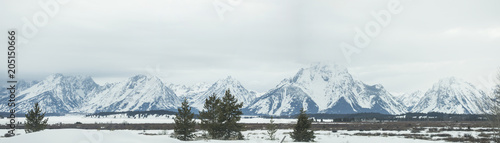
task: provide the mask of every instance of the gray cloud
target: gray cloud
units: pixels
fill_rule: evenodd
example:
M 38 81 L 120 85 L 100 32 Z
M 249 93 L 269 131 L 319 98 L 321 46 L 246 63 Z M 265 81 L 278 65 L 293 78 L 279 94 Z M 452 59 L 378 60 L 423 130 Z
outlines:
M 373 38 L 369 46 L 351 57 L 352 62 L 348 65 L 338 45 L 342 42 L 352 43 L 355 33 L 354 28 L 358 27 L 362 29 L 367 22 L 374 20 L 370 12 L 387 9 L 388 0 L 372 1 L 329 1 L 325 0 L 313 1 L 286 0 L 266 1 L 262 0 L 242 2 L 224 15 L 225 20 L 221 21 L 214 8 L 212 1 L 181 0 L 153 0 L 143 1 L 121 0 L 106 1 L 90 0 L 85 1 L 73 0 L 61 6 L 59 12 L 32 38 L 20 50 L 20 76 L 30 79 L 41 79 L 50 74 L 57 73 L 91 75 L 101 82 L 122 80 L 132 75 L 158 71 L 167 83 L 192 84 L 199 82 L 211 82 L 229 75 L 238 79 L 248 88 L 262 92 L 273 87 L 284 78 L 293 76 L 298 69 L 318 61 L 330 61 L 346 65 L 355 77 L 372 84 L 381 83 L 392 92 L 410 92 L 414 90 L 428 88 L 440 78 L 448 76 L 457 76 L 473 82 L 478 78 L 496 72 L 500 59 L 496 54 L 500 52 L 500 11 L 496 8 L 500 2 L 492 0 L 472 1 L 411 1 L 401 0 L 401 4 L 404 8 L 401 14 L 393 15 L 390 25 L 385 27 L 377 37 Z M 21 28 L 23 16 L 29 19 L 38 11 L 44 11 L 35 1 L 21 0 L 19 1 L 0 1 L 0 28 L 4 31 L 13 27 Z M 2 54 L 0 58 L 7 58 Z

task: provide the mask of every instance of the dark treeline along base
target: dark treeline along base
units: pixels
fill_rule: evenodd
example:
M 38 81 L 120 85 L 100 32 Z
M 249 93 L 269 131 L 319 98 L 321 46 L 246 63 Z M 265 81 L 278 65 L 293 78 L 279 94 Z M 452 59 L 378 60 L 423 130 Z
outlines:
M 154 110 L 150 111 L 136 111 L 118 112 L 102 112 L 91 114 L 86 115 L 86 117 L 106 117 L 119 114 L 126 114 L 127 117 L 131 117 L 135 116 L 144 117 L 160 115 L 175 115 L 177 112 L 166 110 Z
M 308 114 L 310 118 L 318 121 L 318 123 L 322 119 L 337 122 L 361 122 L 365 121 L 376 122 L 401 121 L 487 121 L 491 115 L 483 114 L 450 114 L 434 112 L 428 113 L 409 113 L 397 115 L 384 114 L 378 113 L 367 113 L 345 114 Z M 102 112 L 91 114 L 87 114 L 86 117 L 111 117 L 118 114 L 126 114 L 127 117 L 144 117 L 160 115 L 175 115 L 177 112 L 166 110 L 155 110 L 151 111 L 138 111 L 116 112 Z M 272 116 L 276 119 L 295 118 L 298 116 L 297 115 L 285 116 Z M 251 117 L 247 116 L 241 118 L 252 118 L 257 117 L 270 118 L 270 115 L 256 115 Z M 52 113 L 47 113 L 46 116 L 63 116 L 66 114 Z M 0 117 L 2 118 L 6 117 L 11 114 L 7 112 L 0 112 Z M 16 117 L 24 117 L 24 113 L 16 113 Z M 195 111 L 195 118 L 198 118 L 198 113 L 197 115 Z
M 322 119 L 337 122 L 379 122 L 402 121 L 487 121 L 491 115 L 483 114 L 450 114 L 435 112 L 431 112 L 429 113 L 409 113 L 397 115 L 384 114 L 378 113 L 367 113 L 345 114 L 308 114 L 308 116 L 318 122 Z M 178 112 L 163 110 L 155 110 L 153 111 L 139 111 L 117 112 L 103 112 L 92 114 L 85 115 L 88 117 L 108 117 L 113 115 L 126 113 L 127 116 L 132 116 L 147 117 L 153 115 L 174 115 Z M 297 117 L 297 115 L 285 116 L 273 116 L 276 119 L 293 119 Z M 257 115 L 253 116 L 244 116 L 241 118 L 253 118 L 257 117 L 270 118 L 271 116 L 267 115 Z M 198 118 L 198 116 L 195 112 L 195 118 Z
M 46 118 L 48 116 L 63 116 L 66 114 L 60 113 L 47 113 L 45 114 Z M 10 116 L 11 113 L 7 112 L 0 112 L 0 118 L 2 118 Z M 18 113 L 16 112 L 15 116 L 18 117 L 25 117 L 25 114 L 27 113 Z
M 315 120 L 319 121 L 322 119 L 327 119 L 332 120 L 332 118 L 334 122 L 380 122 L 403 121 L 487 121 L 490 115 L 484 114 L 450 114 L 435 112 L 431 112 L 427 113 L 409 113 L 397 115 L 384 114 L 378 113 L 367 113 L 345 114 L 309 114 L 309 116 Z M 294 118 L 298 115 L 291 116 L 278 116 L 274 118 Z M 261 116 L 264 117 L 270 117 L 268 116 Z
M 460 122 L 448 121 L 402 121 L 400 122 L 375 123 L 353 122 L 346 124 L 332 124 L 317 122 L 313 122 L 311 128 L 313 130 L 346 130 L 350 131 L 357 130 L 361 130 L 365 131 L 372 130 L 393 130 L 397 131 L 410 130 L 414 128 L 426 127 L 443 128 L 449 129 L 451 127 L 455 127 L 455 130 L 465 130 L 469 128 L 475 128 L 480 127 L 485 129 L 475 129 L 482 131 L 491 131 L 495 129 L 486 129 L 492 126 L 491 122 L 485 121 L 464 121 Z M 46 129 L 69 129 L 67 128 L 75 129 L 120 130 L 128 129 L 126 130 L 173 130 L 175 125 L 174 123 L 111 123 L 79 123 L 76 120 L 75 123 L 63 124 L 49 124 Z M 242 123 L 246 130 L 265 130 L 269 123 Z M 295 124 L 293 123 L 277 123 L 277 129 L 292 129 Z M 24 124 L 16 126 L 17 129 L 24 129 Z M 8 126 L 0 126 L 0 129 L 8 129 Z M 199 125 L 195 125 L 195 129 L 201 129 Z

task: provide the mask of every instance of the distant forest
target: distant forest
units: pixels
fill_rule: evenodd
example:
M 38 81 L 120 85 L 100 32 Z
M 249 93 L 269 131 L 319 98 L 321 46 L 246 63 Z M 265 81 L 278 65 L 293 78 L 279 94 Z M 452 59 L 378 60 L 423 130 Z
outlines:
M 384 114 L 376 113 L 367 113 L 345 114 L 308 114 L 310 118 L 320 123 L 321 119 L 326 120 L 337 122 L 382 122 L 405 121 L 487 121 L 490 115 L 484 114 L 450 114 L 435 112 L 431 112 L 429 113 L 409 113 L 397 115 Z M 163 115 L 175 115 L 177 112 L 162 110 L 156 110 L 152 111 L 139 111 L 117 112 L 103 112 L 92 114 L 88 114 L 87 117 L 91 116 L 94 117 L 105 117 L 117 114 L 125 114 L 129 117 L 143 117 Z M 268 115 L 256 115 L 254 116 L 244 116 L 241 118 L 254 118 L 258 117 L 269 118 L 271 117 Z M 272 116 L 275 118 L 296 118 L 298 115 L 291 115 L 289 116 Z M 195 117 L 199 116 L 196 113 Z
M 435 112 L 431 112 L 429 113 L 409 113 L 397 115 L 393 115 L 376 113 L 367 113 L 345 114 L 308 114 L 309 117 L 315 121 L 321 122 L 321 119 L 336 122 L 382 122 L 405 121 L 487 121 L 491 115 L 483 114 L 450 114 Z M 106 117 L 118 114 L 124 114 L 128 117 L 143 117 L 167 115 L 175 115 L 177 112 L 165 110 L 155 110 L 151 111 L 138 111 L 116 112 L 103 112 L 91 114 L 87 114 L 86 117 Z M 244 116 L 241 118 L 254 118 L 258 117 L 269 118 L 271 117 L 268 115 L 253 115 L 251 116 Z M 296 118 L 297 115 L 285 116 L 272 116 L 275 118 Z M 11 114 L 7 112 L 0 112 L 0 118 L 8 117 Z M 64 116 L 64 114 L 47 113 L 46 116 Z M 16 117 L 24 117 L 24 114 L 16 114 Z M 199 117 L 196 113 L 194 117 Z

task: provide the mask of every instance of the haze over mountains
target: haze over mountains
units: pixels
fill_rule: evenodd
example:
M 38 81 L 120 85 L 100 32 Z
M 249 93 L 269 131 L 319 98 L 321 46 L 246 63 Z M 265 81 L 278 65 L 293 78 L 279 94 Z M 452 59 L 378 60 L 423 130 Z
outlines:
M 19 81 L 16 102 L 17 112 L 23 113 L 30 109 L 34 102 L 39 102 L 47 113 L 68 113 L 73 112 L 84 113 L 130 111 L 169 110 L 175 111 L 185 97 L 195 111 L 202 110 L 205 99 L 214 93 L 219 97 L 223 96 L 225 90 L 230 89 L 232 94 L 244 105 L 244 114 L 255 115 L 290 115 L 297 114 L 302 107 L 309 113 L 320 113 L 343 114 L 370 112 L 389 114 L 400 114 L 410 112 L 436 112 L 466 114 L 475 114 L 490 113 L 490 99 L 487 94 L 468 82 L 452 77 L 442 79 L 437 82 L 427 91 L 417 91 L 395 97 L 380 84 L 370 85 L 354 78 L 345 67 L 333 64 L 318 63 L 301 69 L 292 77 L 283 80 L 261 96 L 257 97 L 257 93 L 244 87 L 238 80 L 230 76 L 219 80 L 212 84 L 202 83 L 190 86 L 163 83 L 158 77 L 149 75 L 136 75 L 124 81 L 102 85 L 96 84 L 92 78 L 87 76 L 67 76 L 60 74 L 54 74 L 41 81 Z M 0 112 L 7 112 L 8 96 L 1 96 L 0 101 Z M 3 95 L 7 95 L 6 87 L 0 90 Z

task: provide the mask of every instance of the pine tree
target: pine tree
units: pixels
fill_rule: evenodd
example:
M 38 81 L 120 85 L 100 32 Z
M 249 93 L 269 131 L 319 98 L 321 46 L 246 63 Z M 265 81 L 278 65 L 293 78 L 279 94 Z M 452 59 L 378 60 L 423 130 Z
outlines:
M 223 139 L 227 140 L 230 139 L 236 139 L 241 140 L 243 139 L 243 135 L 241 134 L 241 130 L 244 129 L 242 125 L 237 123 L 241 118 L 242 113 L 241 109 L 243 105 L 243 103 L 238 103 L 237 99 L 232 95 L 231 96 L 230 89 L 226 90 L 225 94 L 219 107 L 221 109 L 218 115 L 219 115 L 218 119 L 219 123 L 223 123 L 222 124 L 221 128 L 223 132 Z
M 207 99 L 205 99 L 204 109 L 203 110 L 199 112 L 199 118 L 201 122 L 200 126 L 202 129 L 207 131 L 209 136 L 214 139 L 218 139 L 222 136 L 220 132 L 221 132 L 220 125 L 217 118 L 220 111 L 220 109 L 219 105 L 221 101 L 219 98 L 217 98 L 215 93 Z
M 241 109 L 243 105 L 242 103 L 238 103 L 236 98 L 230 94 L 230 90 L 227 90 L 222 100 L 214 94 L 207 99 L 205 101 L 204 109 L 200 112 L 201 126 L 202 129 L 208 131 L 209 136 L 213 139 L 222 139 L 226 140 L 233 139 L 243 139 L 243 135 L 241 133 L 243 126 L 237 123 L 241 118 L 242 113 Z
M 45 129 L 47 125 L 48 119 L 48 118 L 44 120 L 45 111 L 43 114 L 38 104 L 39 103 L 35 103 L 33 109 L 32 109 L 26 114 L 25 115 L 26 119 L 25 130 L 26 133 L 30 133 L 40 131 Z
M 294 127 L 294 131 L 291 134 L 291 138 L 295 140 L 293 141 L 300 142 L 305 142 L 314 141 L 315 135 L 314 137 L 314 133 L 311 129 L 310 131 L 307 129 L 310 129 L 312 121 L 308 119 L 308 115 L 305 112 L 303 108 L 302 108 L 298 117 L 296 118 L 298 119 L 297 123 Z
M 493 105 L 493 107 L 491 108 L 493 115 L 490 120 L 491 120 L 493 128 L 497 130 L 494 135 L 494 137 L 493 137 L 495 142 L 500 142 L 500 130 L 497 129 L 500 129 L 500 70 L 496 78 L 497 85 L 495 87 Z
M 275 136 L 276 136 L 277 129 L 277 125 L 274 123 L 273 116 L 271 116 L 270 123 L 271 124 L 267 125 L 267 132 L 270 139 L 271 140 L 276 140 Z
M 182 104 L 181 108 L 178 108 L 178 113 L 176 113 L 176 116 L 174 120 L 175 121 L 174 132 L 178 135 L 177 138 L 184 141 L 191 140 L 194 136 L 193 132 L 195 131 L 195 127 L 194 129 L 196 123 L 194 119 L 193 120 L 194 115 L 195 114 L 191 112 L 191 107 L 189 107 L 186 97 L 182 103 Z

